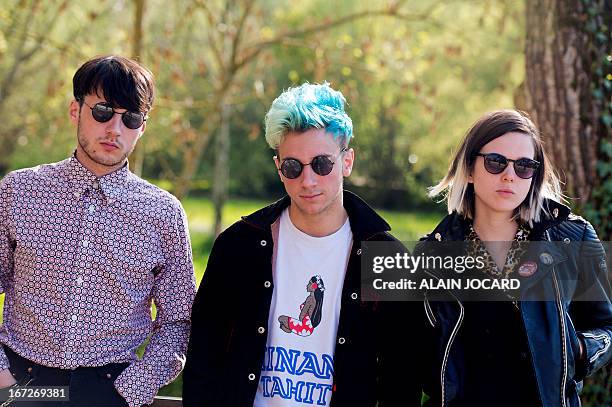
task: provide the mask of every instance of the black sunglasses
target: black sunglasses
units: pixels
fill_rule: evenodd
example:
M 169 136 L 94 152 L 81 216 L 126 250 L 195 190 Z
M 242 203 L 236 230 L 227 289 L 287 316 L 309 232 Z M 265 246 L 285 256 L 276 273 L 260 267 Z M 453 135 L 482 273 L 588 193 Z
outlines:
M 514 171 L 519 178 L 526 179 L 532 178 L 536 171 L 540 167 L 540 162 L 527 158 L 520 158 L 515 160 L 509 159 L 502 155 L 497 153 L 490 153 L 486 154 L 478 153 L 475 155 L 484 157 L 484 166 L 487 171 L 492 174 L 498 174 L 504 171 L 508 165 L 509 161 L 513 163 Z
M 289 179 L 295 179 L 300 176 L 305 166 L 311 165 L 313 171 L 320 176 L 325 176 L 331 173 L 334 163 L 328 155 L 320 155 L 313 158 L 311 162 L 303 164 L 299 160 L 292 158 L 287 158 L 283 160 L 279 169 L 284 176 Z M 347 148 L 343 148 L 338 155 L 347 150 Z
M 92 115 L 95 120 L 102 123 L 107 122 L 112 118 L 114 114 L 120 114 L 123 122 L 126 127 L 130 129 L 137 129 L 141 127 L 147 118 L 145 114 L 141 112 L 127 111 L 121 113 L 114 110 L 114 109 L 108 102 L 102 102 L 96 103 L 93 107 L 89 105 L 83 100 L 81 102 L 91 109 Z

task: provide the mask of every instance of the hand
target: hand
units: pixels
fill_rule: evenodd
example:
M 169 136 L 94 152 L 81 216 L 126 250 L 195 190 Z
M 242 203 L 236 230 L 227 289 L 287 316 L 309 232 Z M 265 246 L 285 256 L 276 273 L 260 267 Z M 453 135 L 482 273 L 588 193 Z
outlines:
M 9 370 L 10 369 L 5 369 L 0 371 L 0 388 L 4 388 L 9 387 L 17 383 L 15 379 Z
M 579 360 L 582 361 L 586 358 L 585 352 L 586 354 L 584 340 L 579 336 L 578 335 L 579 349 Z

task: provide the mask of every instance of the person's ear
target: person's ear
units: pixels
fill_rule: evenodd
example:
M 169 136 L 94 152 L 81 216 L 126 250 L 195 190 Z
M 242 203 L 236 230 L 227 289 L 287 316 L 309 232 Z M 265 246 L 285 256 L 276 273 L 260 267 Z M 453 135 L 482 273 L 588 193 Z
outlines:
M 79 116 L 81 107 L 80 103 L 75 99 L 74 99 L 70 102 L 69 107 L 69 112 L 68 110 L 70 120 L 74 125 L 78 125 Z
M 344 177 L 349 177 L 352 172 L 352 170 L 354 162 L 355 154 L 353 149 L 349 147 L 342 155 L 342 173 Z
M 275 167 L 279 176 L 281 182 L 284 182 L 282 174 L 280 170 L 280 163 L 279 159 L 277 155 L 274 155 L 273 158 L 275 165 Z
M 144 121 L 139 131 L 138 139 L 143 136 L 144 133 L 147 125 L 147 121 Z

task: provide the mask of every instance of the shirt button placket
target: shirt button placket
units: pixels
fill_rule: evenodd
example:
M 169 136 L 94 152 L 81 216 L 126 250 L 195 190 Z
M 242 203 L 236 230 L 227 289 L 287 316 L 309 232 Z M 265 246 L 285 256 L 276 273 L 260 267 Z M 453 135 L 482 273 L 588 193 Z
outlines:
M 86 283 L 82 272 L 89 267 L 87 257 L 91 254 L 94 249 L 95 242 L 94 229 L 96 210 L 97 209 L 96 200 L 99 194 L 99 190 L 94 189 L 93 184 L 88 193 L 82 195 L 79 205 L 79 213 L 81 213 L 79 246 L 73 263 L 70 272 L 65 277 L 71 287 L 70 306 L 68 310 L 67 331 L 70 334 L 66 337 L 65 344 L 68 349 L 75 345 L 73 344 L 79 341 L 79 334 L 88 328 L 81 326 L 85 321 L 79 317 L 79 312 L 83 307 L 83 298 L 85 295 L 82 288 Z M 74 353 L 66 352 L 64 357 L 69 360 L 73 359 Z

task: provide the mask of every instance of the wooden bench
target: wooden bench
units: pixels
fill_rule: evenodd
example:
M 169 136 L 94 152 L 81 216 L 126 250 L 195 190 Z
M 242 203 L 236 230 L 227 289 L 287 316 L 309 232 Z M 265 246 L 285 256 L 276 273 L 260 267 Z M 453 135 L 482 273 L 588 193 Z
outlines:
M 152 407 L 182 407 L 182 399 L 178 397 L 177 397 L 156 396 L 154 400 Z

